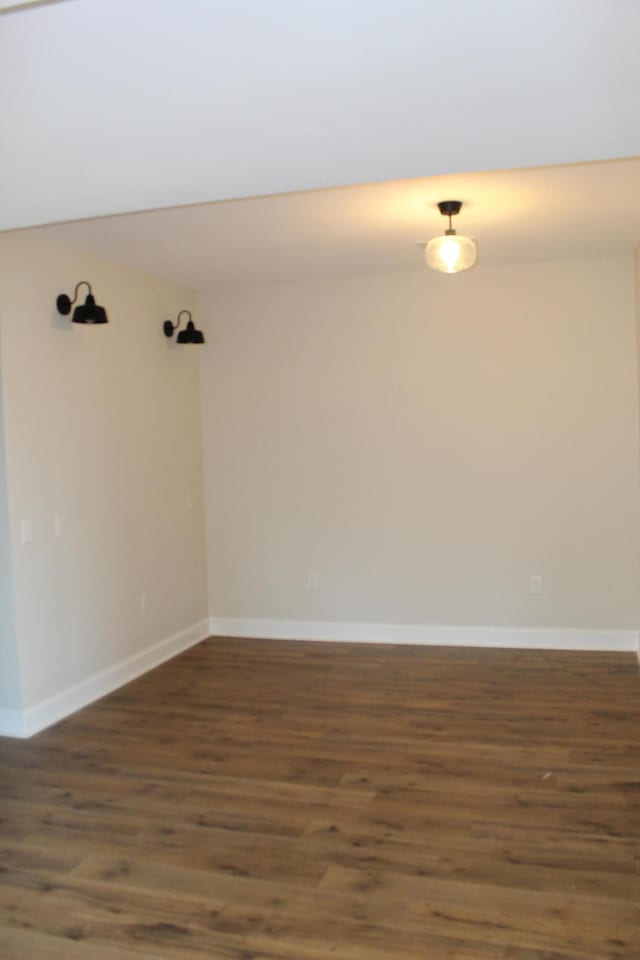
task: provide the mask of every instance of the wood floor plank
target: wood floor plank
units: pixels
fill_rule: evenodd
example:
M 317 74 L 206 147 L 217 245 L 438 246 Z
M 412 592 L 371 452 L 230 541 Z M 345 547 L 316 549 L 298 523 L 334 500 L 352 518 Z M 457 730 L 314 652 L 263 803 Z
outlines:
M 87 944 L 65 937 L 49 936 L 21 927 L 8 927 L 4 926 L 2 940 L 3 960 L 21 960 L 44 957 L 48 960 L 87 960 Z M 142 952 L 137 948 L 132 951 L 120 946 L 113 946 L 93 943 L 90 948 L 91 952 L 91 960 L 156 960 L 157 954 L 147 951 Z
M 549 950 L 557 948 L 582 952 L 596 956 L 616 955 L 616 950 L 627 949 L 637 955 L 640 945 L 640 904 L 636 902 L 617 902 L 591 897 L 512 889 L 494 889 L 491 884 L 460 883 L 442 879 L 408 877 L 388 871 L 354 870 L 333 866 L 322 881 L 324 889 L 354 893 L 366 894 L 370 902 L 377 900 L 381 905 L 395 899 L 411 903 L 409 925 L 427 923 L 433 932 L 465 937 L 470 927 L 481 927 L 486 942 L 506 947 L 513 945 Z M 620 930 L 630 931 L 625 941 L 621 938 Z
M 632 851 L 624 850 L 625 857 L 608 856 L 601 850 L 587 858 L 580 842 L 571 846 L 539 843 L 534 851 L 529 844 L 499 844 L 451 834 L 435 837 L 412 831 L 399 836 L 384 836 L 382 832 L 361 827 L 337 829 L 326 824 L 313 824 L 297 845 L 309 858 L 331 865 L 396 873 L 419 877 L 428 877 L 480 884 L 497 885 L 512 889 L 553 892 L 560 894 L 577 893 L 638 902 L 637 863 Z
M 634 655 L 403 647 L 216 639 L 200 645 L 29 741 L 0 740 L 0 958 L 47 960 L 397 960 L 640 960 L 640 676 Z

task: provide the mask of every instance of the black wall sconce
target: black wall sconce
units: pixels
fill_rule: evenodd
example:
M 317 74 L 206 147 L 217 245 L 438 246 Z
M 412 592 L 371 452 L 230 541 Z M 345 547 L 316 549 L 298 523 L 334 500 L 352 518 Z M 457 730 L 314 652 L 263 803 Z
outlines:
M 72 318 L 72 322 L 84 324 L 103 324 L 108 322 L 108 320 L 105 308 L 96 304 L 92 292 L 91 285 L 86 281 L 80 281 L 75 288 L 73 300 L 63 293 L 57 297 L 56 304 L 59 314 L 67 316 L 70 312 L 72 307 L 76 302 L 78 294 L 78 290 L 82 285 L 86 285 L 89 291 L 84 303 L 76 305 Z
M 180 325 L 181 318 L 185 313 L 189 319 L 185 329 L 180 332 L 177 337 L 177 343 L 182 344 L 201 344 L 205 343 L 205 338 L 203 333 L 195 327 L 190 310 L 185 309 L 178 313 L 175 325 L 168 319 L 163 324 L 163 330 L 166 337 L 171 338 Z

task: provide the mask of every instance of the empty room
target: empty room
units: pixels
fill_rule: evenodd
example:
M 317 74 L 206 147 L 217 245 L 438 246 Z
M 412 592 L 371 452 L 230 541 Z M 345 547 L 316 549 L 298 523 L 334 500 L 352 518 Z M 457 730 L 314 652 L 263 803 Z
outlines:
M 426 0 L 237 1 L 55 0 L 0 4 L 0 523 L 0 959 L 62 960 L 637 960 L 640 955 L 640 125 L 640 9 L 634 2 L 461 0 L 454 9 Z

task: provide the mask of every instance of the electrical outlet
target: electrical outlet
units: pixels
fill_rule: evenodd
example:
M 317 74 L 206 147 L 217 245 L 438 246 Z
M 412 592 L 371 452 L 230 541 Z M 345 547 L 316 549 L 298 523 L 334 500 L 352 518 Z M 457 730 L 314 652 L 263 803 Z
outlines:
M 540 595 L 542 592 L 542 575 L 530 575 L 529 580 L 529 593 L 532 595 Z
M 54 513 L 53 518 L 53 522 L 54 534 L 56 539 L 60 539 L 63 534 L 63 521 L 62 517 L 60 513 Z
M 319 587 L 319 577 L 317 573 L 313 571 L 309 571 L 307 575 L 307 590 L 317 590 Z
M 20 533 L 21 543 L 26 544 L 32 542 L 33 538 L 33 532 L 31 518 L 21 518 L 20 523 Z
M 147 595 L 144 593 L 139 596 L 139 611 L 141 616 L 145 616 L 147 613 L 148 604 L 147 603 Z

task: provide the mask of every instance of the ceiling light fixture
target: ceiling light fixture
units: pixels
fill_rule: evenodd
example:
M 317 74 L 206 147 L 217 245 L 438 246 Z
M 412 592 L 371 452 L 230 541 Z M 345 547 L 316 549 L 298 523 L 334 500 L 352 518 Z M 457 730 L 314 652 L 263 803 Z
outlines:
M 475 240 L 462 236 L 458 236 L 452 227 L 451 218 L 459 213 L 463 202 L 450 200 L 438 203 L 438 207 L 442 216 L 449 216 L 449 227 L 444 234 L 433 239 L 427 243 L 425 250 L 425 257 L 428 266 L 443 273 L 451 274 L 467 270 L 475 265 L 477 258 L 477 248 Z
M 63 293 L 58 296 L 56 302 L 57 309 L 60 314 L 65 316 L 69 314 L 72 306 L 76 303 L 79 288 L 85 284 L 88 288 L 89 292 L 85 300 L 84 304 L 78 304 L 75 309 L 72 318 L 72 322 L 83 324 L 106 324 L 108 320 L 105 308 L 96 304 L 92 292 L 91 285 L 86 281 L 80 281 L 75 288 L 73 300 Z
M 178 313 L 175 325 L 169 320 L 166 320 L 163 325 L 163 330 L 166 337 L 171 338 L 180 325 L 180 319 L 184 313 L 189 317 L 185 330 L 180 331 L 177 337 L 177 343 L 182 344 L 201 344 L 205 343 L 204 334 L 195 327 L 190 310 L 185 309 Z

